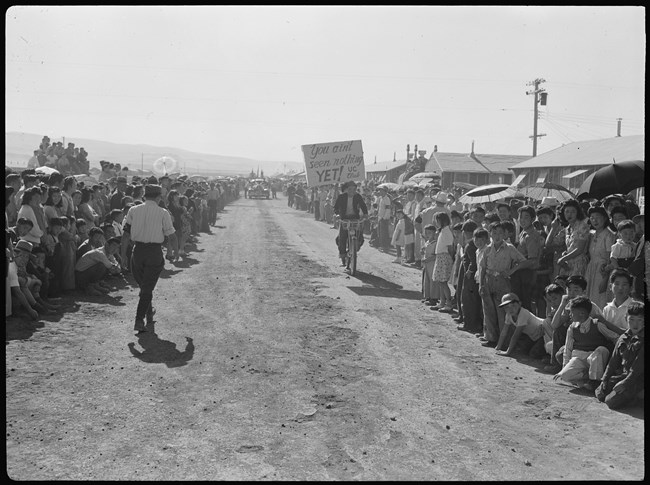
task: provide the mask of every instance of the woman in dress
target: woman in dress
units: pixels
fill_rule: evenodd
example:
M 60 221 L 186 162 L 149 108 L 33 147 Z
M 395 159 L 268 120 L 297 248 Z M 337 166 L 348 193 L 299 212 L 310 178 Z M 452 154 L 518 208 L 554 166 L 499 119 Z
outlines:
M 435 260 L 433 272 L 433 282 L 438 286 L 440 294 L 440 300 L 437 306 L 431 307 L 443 313 L 450 313 L 454 310 L 451 305 L 452 301 L 451 296 L 451 290 L 448 283 L 451 277 L 452 265 L 453 265 L 454 241 L 453 234 L 450 228 L 450 219 L 446 212 L 436 212 L 433 219 L 434 224 L 438 230 L 438 235 L 435 252 Z
M 567 223 L 566 230 L 565 243 L 567 248 L 562 254 L 557 262 L 560 269 L 560 273 L 569 276 L 576 275 L 580 275 L 584 276 L 587 264 L 587 251 L 589 236 L 589 228 L 587 219 L 578 201 L 574 199 L 569 199 L 559 206 L 559 217 Z
M 49 220 L 53 218 L 59 218 L 63 216 L 63 206 L 61 190 L 58 186 L 50 186 L 48 191 L 47 198 L 44 204 L 44 212 L 46 220 L 49 224 Z
M 607 287 L 610 265 L 610 255 L 611 247 L 616 241 L 616 236 L 609 228 L 609 218 L 606 210 L 602 207 L 591 207 L 588 211 L 590 223 L 593 228 L 590 232 L 588 247 L 589 262 L 586 269 L 585 278 L 587 282 L 587 297 L 601 309 L 611 300 Z
M 168 192 L 167 199 L 167 207 L 172 217 L 173 226 L 176 231 L 177 243 L 177 247 L 168 247 L 167 258 L 170 262 L 178 261 L 180 245 L 179 243 L 182 239 L 182 217 L 183 209 L 180 203 L 180 195 L 178 191 L 173 189 Z
M 86 225 L 88 229 L 98 226 L 100 221 L 99 216 L 92 207 L 91 203 L 94 197 L 93 189 L 87 188 L 83 188 L 81 191 L 81 197 L 79 205 L 77 210 L 80 217 L 81 218 L 86 221 Z M 73 195 L 73 202 L 75 198 Z

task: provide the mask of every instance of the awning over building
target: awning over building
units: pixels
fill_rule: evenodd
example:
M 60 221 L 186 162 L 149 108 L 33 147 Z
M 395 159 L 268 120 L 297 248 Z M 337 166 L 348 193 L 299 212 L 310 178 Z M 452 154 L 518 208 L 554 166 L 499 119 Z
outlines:
M 548 174 L 548 170 L 541 170 L 539 175 L 535 183 L 544 183 Z
M 588 169 L 580 169 L 563 176 L 562 178 L 566 179 L 570 179 L 582 174 L 588 171 Z
M 523 180 L 526 176 L 528 174 L 524 173 L 517 176 L 515 180 L 513 181 L 511 185 L 514 186 L 518 186 Z

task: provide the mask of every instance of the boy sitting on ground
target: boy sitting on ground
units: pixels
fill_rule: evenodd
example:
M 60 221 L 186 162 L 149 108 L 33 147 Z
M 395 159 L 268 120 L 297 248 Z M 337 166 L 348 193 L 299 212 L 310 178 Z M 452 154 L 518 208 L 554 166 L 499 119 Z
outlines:
M 604 318 L 624 331 L 627 330 L 627 309 L 634 301 L 631 296 L 633 278 L 627 270 L 623 269 L 614 269 L 610 275 L 609 281 L 611 290 L 614 295 L 614 299 L 605 306 L 602 311 Z
M 81 243 L 78 248 L 76 253 L 77 261 L 87 252 L 93 249 L 99 248 L 103 246 L 105 241 L 105 237 L 103 232 L 100 228 L 96 227 L 92 227 L 88 233 L 88 239 Z
M 586 296 L 578 296 L 570 301 L 570 311 L 572 324 L 568 327 L 563 356 L 563 369 L 553 377 L 554 381 L 560 380 L 578 387 L 582 387 L 593 392 L 599 384 L 604 372 L 610 353 L 608 349 L 610 342 L 609 338 L 602 330 L 604 326 L 619 335 L 624 332 L 614 325 L 607 322 L 601 323 L 590 317 L 592 309 L 592 303 Z
M 644 303 L 636 301 L 627 307 L 627 323 L 629 328 L 620 336 L 613 351 L 612 356 L 602 377 L 601 382 L 595 393 L 599 401 L 604 402 L 611 409 L 616 409 L 632 403 L 638 396 L 642 395 L 644 388 Z
M 555 373 L 560 371 L 563 360 L 564 348 L 568 328 L 572 322 L 570 314 L 569 303 L 573 298 L 586 295 L 587 285 L 586 279 L 580 275 L 573 275 L 566 279 L 566 294 L 562 296 L 560 303 L 551 320 L 552 342 L 551 359 L 551 363 L 544 368 L 544 372 Z M 602 311 L 596 304 L 592 302 L 590 317 L 602 322 L 605 322 Z M 617 340 L 617 334 L 609 332 L 608 337 L 613 341 Z M 604 332 L 607 333 L 606 327 Z
M 539 318 L 526 309 L 522 307 L 519 297 L 513 293 L 507 293 L 502 297 L 500 305 L 505 311 L 505 324 L 500 334 L 496 349 L 496 355 L 513 356 L 518 345 L 520 350 L 533 358 L 539 358 L 544 356 L 544 342 L 543 338 L 544 332 L 542 324 L 543 320 Z M 507 349 L 503 350 L 503 345 L 508 341 Z
M 115 255 L 120 249 L 120 238 L 109 238 L 103 247 L 93 249 L 85 253 L 77 262 L 75 266 L 75 278 L 77 285 L 77 289 L 84 289 L 87 294 L 93 296 L 98 296 L 110 292 L 110 287 L 102 281 L 107 274 L 119 274 L 121 271 L 120 264 L 115 260 Z

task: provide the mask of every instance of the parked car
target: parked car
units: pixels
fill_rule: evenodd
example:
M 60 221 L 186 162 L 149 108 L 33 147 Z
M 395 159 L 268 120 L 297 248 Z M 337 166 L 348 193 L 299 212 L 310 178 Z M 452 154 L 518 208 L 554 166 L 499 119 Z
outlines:
M 267 181 L 263 179 L 254 179 L 250 181 L 250 187 L 248 191 L 248 198 L 263 198 L 270 199 L 271 194 L 269 185 Z

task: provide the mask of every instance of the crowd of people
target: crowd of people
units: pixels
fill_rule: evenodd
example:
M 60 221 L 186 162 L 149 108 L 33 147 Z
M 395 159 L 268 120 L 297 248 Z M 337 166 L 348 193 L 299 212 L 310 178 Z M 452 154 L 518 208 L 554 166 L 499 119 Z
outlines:
M 55 169 L 64 175 L 85 174 L 89 174 L 89 168 L 88 152 L 82 147 L 77 147 L 71 141 L 65 148 L 63 142 L 57 142 L 51 143 L 50 139 L 47 135 L 43 137 L 38 149 L 34 150 L 32 156 L 28 162 L 27 169 L 34 169 L 45 166 Z
M 643 395 L 644 355 L 644 303 L 647 298 L 648 260 L 650 253 L 644 234 L 644 216 L 630 195 L 612 195 L 600 200 L 566 200 L 561 203 L 556 198 L 546 197 L 539 201 L 514 199 L 462 205 L 457 194 L 446 193 L 438 187 L 389 189 L 367 182 L 309 188 L 303 183 L 289 183 L 286 189 L 289 206 L 313 213 L 316 219 L 336 227 L 335 213 L 345 215 L 348 207 L 336 207 L 340 194 L 349 191 L 350 199 L 358 207 L 347 214 L 360 217 L 358 206 L 368 211 L 365 232 L 371 246 L 396 256 L 393 262 L 421 269 L 422 302 L 434 311 L 447 314 L 456 322 L 458 330 L 475 334 L 478 344 L 495 349 L 496 355 L 511 356 L 524 354 L 534 359 L 542 359 L 545 372 L 554 374 L 554 379 L 586 389 L 613 408 L 629 403 Z M 337 238 L 340 259 L 345 262 L 341 241 Z
M 190 181 L 186 175 L 172 180 L 169 176 L 143 178 L 133 177 L 129 184 L 125 176 L 118 176 L 90 185 L 77 181 L 77 177 L 55 173 L 45 175 L 28 168 L 19 173 L 6 172 L 5 195 L 6 248 L 6 315 L 24 315 L 36 320 L 42 315 L 65 311 L 57 299 L 70 292 L 81 291 L 91 296 L 100 296 L 109 293 L 114 286 L 117 278 L 122 278 L 129 271 L 128 262 L 134 245 L 123 240 L 123 222 L 131 208 L 144 203 L 148 186 L 161 186 L 162 196 L 159 205 L 170 212 L 176 237 L 165 242 L 167 260 L 171 263 L 187 257 L 190 244 L 195 242 L 199 233 L 209 233 L 224 206 L 239 196 L 239 182 L 231 179 L 209 182 Z

